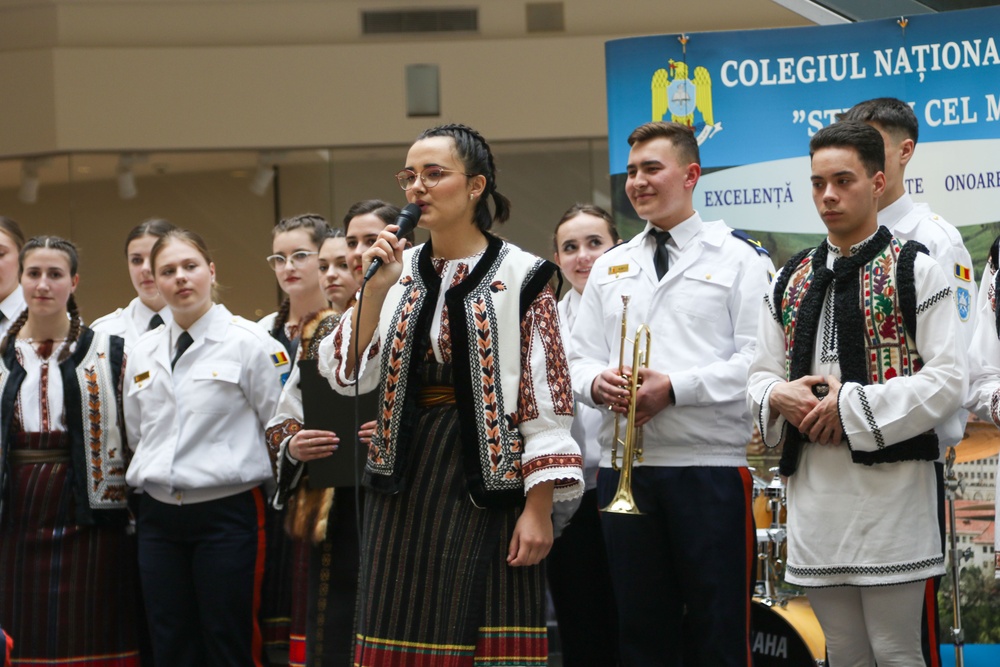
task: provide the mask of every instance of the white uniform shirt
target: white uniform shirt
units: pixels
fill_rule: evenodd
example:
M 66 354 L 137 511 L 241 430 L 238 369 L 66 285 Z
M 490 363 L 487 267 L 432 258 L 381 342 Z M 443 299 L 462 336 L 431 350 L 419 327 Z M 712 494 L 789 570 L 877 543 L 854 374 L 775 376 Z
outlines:
M 862 386 L 854 382 L 846 383 L 838 396 L 841 421 L 850 447 L 803 443 L 797 470 L 788 480 L 788 582 L 802 586 L 871 585 L 909 582 L 944 573 L 937 514 L 936 487 L 933 465 L 923 460 L 867 465 L 852 462 L 850 450 L 877 451 L 876 430 L 886 445 L 901 442 L 934 428 L 956 409 L 967 385 L 965 349 L 953 344 L 959 322 L 952 301 L 937 297 L 949 287 L 936 262 L 920 253 L 913 264 L 918 308 L 916 339 L 923 366 L 916 375 L 895 377 L 884 384 Z M 785 418 L 770 414 L 769 397 L 772 386 L 785 380 L 785 333 L 773 316 L 770 292 L 762 305 L 756 355 L 750 368 L 748 401 L 766 445 L 775 447 L 784 439 Z M 818 335 L 810 374 L 841 376 L 836 350 L 824 350 L 823 337 Z M 832 289 L 826 293 L 819 324 L 832 315 Z M 840 252 L 830 251 L 826 265 L 831 269 Z M 808 570 L 808 574 L 793 574 L 794 569 Z
M 899 241 L 915 240 L 926 246 L 931 256 L 941 268 L 953 291 L 955 307 L 959 315 L 958 335 L 955 339 L 956 344 L 967 350 L 972 340 L 978 306 L 977 286 L 974 280 L 971 256 L 965 247 L 960 233 L 955 227 L 933 212 L 926 203 L 914 203 L 909 194 L 905 194 L 878 213 L 878 223 L 887 227 Z M 949 416 L 935 429 L 940 439 L 941 462 L 948 447 L 956 445 L 963 439 L 969 411 L 961 408 Z
M 90 326 L 93 330 L 119 336 L 124 339 L 127 350 L 131 350 L 141 336 L 149 330 L 149 324 L 154 315 L 159 314 L 165 324 L 169 325 L 173 318 L 169 308 L 165 307 L 159 311 L 152 310 L 136 297 L 124 308 L 119 308 L 114 311 L 95 320 Z
M 768 287 L 774 264 L 744 241 L 732 236 L 732 230 L 721 221 L 703 222 L 697 213 L 671 230 L 669 271 L 658 282 L 653 261 L 654 239 L 648 234 L 652 224 L 626 244 L 613 248 L 596 260 L 583 294 L 568 348 L 574 391 L 579 401 L 595 407 L 591 394 L 592 381 L 602 370 L 618 366 L 622 315 L 622 295 L 630 295 L 627 330 L 631 339 L 640 324 L 646 323 L 652 331 L 649 367 L 670 375 L 677 403 L 659 412 L 643 428 L 644 466 L 746 466 L 745 450 L 753 429 L 746 403 L 747 370 L 753 356 L 760 302 Z M 600 467 L 610 467 L 610 449 L 614 428 L 614 413 L 605 410 L 600 435 L 603 453 Z M 626 365 L 631 365 L 632 346 L 626 345 Z
M 995 300 L 987 297 L 982 303 L 982 309 L 978 312 L 975 330 L 969 353 L 970 387 L 965 406 L 984 420 L 991 422 L 1000 427 L 1000 340 L 997 333 L 995 315 Z M 1000 531 L 995 531 L 995 552 L 998 556 L 994 573 L 996 578 L 1000 581 Z M 1000 466 L 999 464 L 995 477 L 997 488 L 995 494 L 996 515 L 1000 517 Z M 984 278 L 984 294 L 996 274 L 987 272 Z
M 177 504 L 219 499 L 274 481 L 264 436 L 264 428 L 275 411 L 281 390 L 281 375 L 290 370 L 290 362 L 282 346 L 254 323 L 232 315 L 223 305 L 215 305 L 188 330 L 194 341 L 171 371 L 170 365 L 181 330 L 176 323 L 142 335 L 129 357 L 124 402 L 128 439 L 135 452 L 126 477 L 128 485 L 142 489 L 161 502 Z
M 596 478 L 601 456 L 601 446 L 598 438 L 603 418 L 601 410 L 577 401 L 575 405 L 575 413 L 571 429 L 571 434 L 583 452 L 585 489 L 589 490 L 596 487 Z M 570 341 L 570 332 L 575 322 L 582 294 L 571 288 L 558 304 L 561 330 L 563 334 L 564 345 L 568 348 Z M 595 326 L 594 332 L 599 331 Z
M 0 341 L 6 336 L 11 324 L 19 318 L 26 306 L 23 294 L 23 288 L 18 284 L 13 291 L 2 301 L 0 301 L 0 310 L 3 314 L 3 318 L 0 322 Z

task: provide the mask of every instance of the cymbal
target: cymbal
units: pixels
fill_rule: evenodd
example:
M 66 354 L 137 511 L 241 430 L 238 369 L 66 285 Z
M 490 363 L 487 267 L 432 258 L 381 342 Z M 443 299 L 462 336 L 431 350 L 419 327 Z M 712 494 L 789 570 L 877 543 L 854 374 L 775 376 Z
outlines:
M 963 463 L 992 457 L 1000 453 L 1000 432 L 992 423 L 982 422 L 967 422 L 965 436 L 956 447 L 956 463 Z

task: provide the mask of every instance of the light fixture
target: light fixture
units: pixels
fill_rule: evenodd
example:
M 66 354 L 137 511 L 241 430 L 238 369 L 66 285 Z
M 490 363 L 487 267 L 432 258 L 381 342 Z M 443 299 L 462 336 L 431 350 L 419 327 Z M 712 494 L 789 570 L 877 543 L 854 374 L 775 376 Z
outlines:
M 249 186 L 250 191 L 254 194 L 262 197 L 266 194 L 272 183 L 275 177 L 276 171 L 276 166 L 286 154 L 282 151 L 262 151 L 258 154 L 257 169 Z
M 21 176 L 19 194 L 19 198 L 22 202 L 32 204 L 37 201 L 38 193 L 40 184 L 40 180 L 38 172 L 43 163 L 43 159 L 35 158 L 27 158 L 22 162 L 21 169 Z
M 137 188 L 134 170 L 134 165 L 144 162 L 148 160 L 148 155 L 140 153 L 123 153 L 119 158 L 117 169 L 118 190 L 120 198 L 125 199 L 134 199 L 137 195 Z

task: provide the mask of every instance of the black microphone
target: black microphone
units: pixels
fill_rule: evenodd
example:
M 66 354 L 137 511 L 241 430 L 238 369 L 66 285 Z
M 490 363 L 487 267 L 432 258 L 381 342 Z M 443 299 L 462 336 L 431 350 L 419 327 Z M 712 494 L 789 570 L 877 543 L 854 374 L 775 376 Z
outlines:
M 404 207 L 394 222 L 399 227 L 395 235 L 398 240 L 412 231 L 415 227 L 421 215 L 421 208 L 416 204 L 411 203 Z M 375 258 L 370 265 L 362 281 L 367 282 L 376 272 L 381 267 L 382 263 L 381 258 Z

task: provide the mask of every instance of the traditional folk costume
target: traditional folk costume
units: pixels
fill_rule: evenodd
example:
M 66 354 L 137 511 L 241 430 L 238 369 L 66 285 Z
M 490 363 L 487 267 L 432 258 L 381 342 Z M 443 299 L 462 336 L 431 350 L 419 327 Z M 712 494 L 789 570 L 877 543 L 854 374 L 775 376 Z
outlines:
M 839 606 L 847 587 L 859 592 L 866 606 L 892 599 L 895 613 L 875 620 L 890 638 L 906 637 L 904 645 L 890 652 L 904 664 L 920 664 L 920 611 L 925 579 L 944 573 L 944 561 L 938 529 L 934 463 L 938 455 L 938 436 L 933 429 L 955 412 L 967 385 L 963 349 L 954 344 L 958 324 L 951 287 L 924 248 L 915 241 L 902 245 L 881 226 L 875 234 L 853 248 L 847 258 L 829 242 L 793 257 L 779 274 L 762 310 L 756 355 L 751 370 L 748 399 L 767 447 L 784 446 L 780 467 L 788 482 L 788 558 L 785 581 L 806 588 L 826 634 L 832 660 L 838 651 L 873 651 L 882 665 L 887 649 L 872 631 L 845 630 L 843 621 L 859 621 L 877 614 Z M 810 443 L 769 406 L 770 390 L 777 384 L 810 374 L 838 376 L 844 384 L 838 395 L 823 400 L 837 400 L 844 442 L 829 447 Z M 904 583 L 910 588 L 884 587 Z
M 309 489 L 305 463 L 289 458 L 288 449 L 290 440 L 302 427 L 304 414 L 297 366 L 285 384 L 276 413 L 269 423 L 266 434 L 276 466 L 278 488 L 272 503 L 278 510 L 287 507 L 285 530 L 293 538 L 294 556 L 289 661 L 290 667 L 342 667 L 351 664 L 354 643 L 353 626 L 358 574 L 358 548 L 355 498 L 351 488 L 335 494 L 335 488 Z M 318 313 L 303 326 L 299 349 L 299 359 L 316 359 L 320 342 L 335 329 L 341 315 L 329 309 Z
M 122 427 L 121 387 L 124 358 L 124 341 L 83 327 L 66 360 L 56 364 L 62 346 L 16 339 L 9 347 L 0 364 L 0 613 L 7 630 L 16 633 L 17 643 L 12 657 L 14 665 L 72 664 L 87 667 L 131 667 L 138 664 L 135 628 L 137 575 L 134 538 L 126 534 L 128 523 L 125 475 L 127 450 Z
M 431 243 L 403 251 L 403 274 L 385 297 L 376 335 L 361 355 L 360 392 L 380 387 L 382 408 L 366 468 L 365 530 L 356 664 L 461 666 L 547 663 L 543 566 L 511 567 L 506 562 L 508 547 L 528 490 L 539 483 L 555 481 L 554 501 L 577 498 L 583 491 L 580 450 L 570 435 L 573 400 L 553 294 L 546 284 L 557 268 L 489 234 L 487 248 L 480 255 L 456 260 L 434 260 Z M 334 335 L 320 345 L 320 369 L 337 391 L 349 395 L 355 390 L 341 363 L 349 354 L 351 311 L 347 311 Z
M 970 387 L 965 406 L 983 419 L 1000 426 L 1000 316 L 997 309 L 997 291 L 1000 286 L 1000 274 L 997 269 L 1000 264 L 1000 236 L 993 243 L 982 279 L 981 292 L 984 296 L 981 309 L 977 314 L 976 327 L 969 353 Z M 995 554 L 994 577 L 1000 581 L 1000 531 L 995 531 Z M 996 515 L 1000 517 L 1000 465 L 997 471 Z

